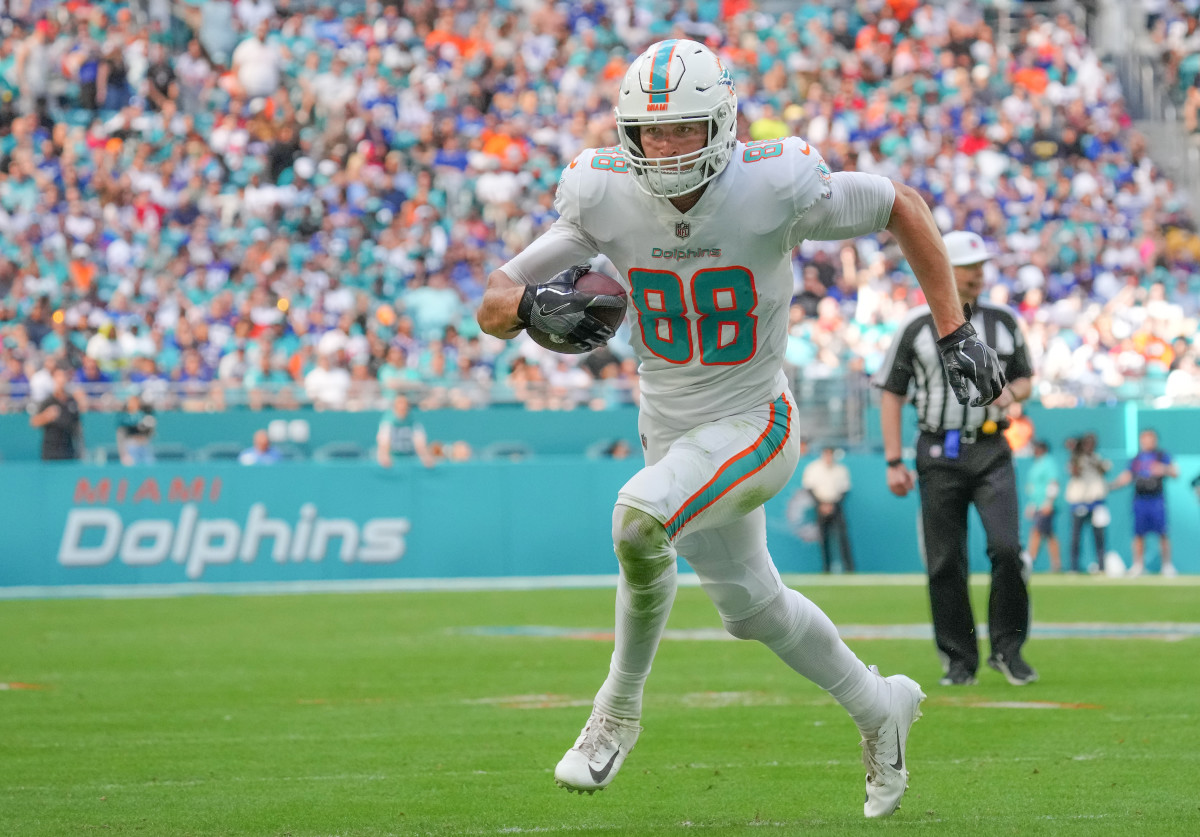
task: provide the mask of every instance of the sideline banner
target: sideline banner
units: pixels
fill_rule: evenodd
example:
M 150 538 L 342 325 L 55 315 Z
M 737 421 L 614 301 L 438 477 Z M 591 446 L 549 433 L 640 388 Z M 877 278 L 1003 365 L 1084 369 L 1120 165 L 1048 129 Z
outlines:
M 521 461 L 482 461 L 427 468 L 408 461 L 388 471 L 370 463 L 287 463 L 271 466 L 201 463 L 162 464 L 144 467 L 88 466 L 71 463 L 12 463 L 0 465 L 0 478 L 8 488 L 0 513 L 0 588 L 29 588 L 146 585 L 277 583 L 575 576 L 612 576 L 618 571 L 611 544 L 611 508 L 620 487 L 638 469 L 638 459 L 609 460 L 572 456 L 541 456 Z M 916 492 L 901 500 L 887 492 L 881 461 L 872 455 L 847 455 L 854 486 L 844 505 L 859 573 L 922 573 L 917 536 L 919 508 Z M 766 504 L 768 543 L 777 567 L 784 573 L 820 572 L 821 560 L 812 503 L 799 485 L 805 459 L 785 490 Z M 1200 498 L 1188 484 L 1200 471 L 1200 456 L 1177 457 L 1182 477 L 1167 484 L 1168 516 L 1179 571 L 1200 573 L 1200 555 L 1190 546 L 1200 540 Z M 1128 563 L 1132 531 L 1131 488 L 1110 497 L 1109 545 Z M 989 567 L 980 521 L 971 513 L 970 570 L 985 573 Z M 1056 525 L 1065 560 L 1071 531 L 1070 513 L 1061 508 Z M 1150 539 L 1147 565 L 1158 570 L 1157 543 Z M 1022 485 L 1029 460 L 1018 460 L 1018 480 Z M 1092 560 L 1090 537 L 1085 537 L 1085 565 Z
M 0 587 L 24 586 L 154 584 L 405 578 L 440 578 L 614 573 L 609 509 L 620 485 L 637 466 L 629 463 L 550 458 L 540 462 L 496 462 L 447 465 L 430 470 L 405 462 L 389 470 L 366 464 L 243 466 L 232 464 L 184 464 L 125 468 L 23 463 L 0 467 L 0 477 L 15 491 L 0 508 L 0 526 L 5 534 L 0 549 Z

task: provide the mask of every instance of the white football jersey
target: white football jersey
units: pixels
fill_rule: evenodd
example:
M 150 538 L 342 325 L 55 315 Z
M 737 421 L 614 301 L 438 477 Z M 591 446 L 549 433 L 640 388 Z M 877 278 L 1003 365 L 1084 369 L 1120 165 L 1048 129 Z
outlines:
M 643 410 L 658 421 L 684 428 L 756 408 L 775 400 L 788 386 L 782 370 L 793 285 L 790 251 L 805 238 L 817 238 L 810 216 L 829 216 L 809 211 L 819 202 L 831 198 L 831 175 L 817 150 L 800 138 L 739 143 L 727 168 L 709 184 L 695 207 L 682 214 L 668 200 L 647 196 L 637 187 L 620 148 L 585 149 L 563 172 L 555 199 L 559 218 L 550 230 L 502 268 L 515 282 L 541 283 L 560 270 L 603 253 L 620 272 L 619 280 L 629 289 L 632 345 L 638 357 Z M 875 200 L 865 227 L 879 230 L 891 209 Z

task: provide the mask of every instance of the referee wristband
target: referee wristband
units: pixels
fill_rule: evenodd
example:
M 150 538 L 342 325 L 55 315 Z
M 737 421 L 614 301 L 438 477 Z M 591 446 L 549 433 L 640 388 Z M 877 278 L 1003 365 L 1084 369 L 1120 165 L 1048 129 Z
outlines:
M 885 462 L 888 468 L 896 467 L 903 465 L 903 461 L 900 457 L 895 459 L 890 459 Z

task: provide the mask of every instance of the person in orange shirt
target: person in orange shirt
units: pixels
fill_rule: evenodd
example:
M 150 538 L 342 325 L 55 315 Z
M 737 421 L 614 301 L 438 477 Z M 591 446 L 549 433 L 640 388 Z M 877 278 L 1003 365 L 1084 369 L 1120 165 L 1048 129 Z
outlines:
M 1035 431 L 1034 424 L 1027 414 L 1025 414 L 1022 402 L 1015 402 L 1008 408 L 1007 415 L 1010 425 L 1002 432 L 1015 456 L 1029 456 L 1032 452 L 1032 443 Z
M 72 283 L 81 296 L 87 296 L 91 291 L 97 277 L 97 266 L 91 258 L 91 249 L 87 244 L 79 243 L 72 248 L 72 256 L 68 266 L 68 272 Z

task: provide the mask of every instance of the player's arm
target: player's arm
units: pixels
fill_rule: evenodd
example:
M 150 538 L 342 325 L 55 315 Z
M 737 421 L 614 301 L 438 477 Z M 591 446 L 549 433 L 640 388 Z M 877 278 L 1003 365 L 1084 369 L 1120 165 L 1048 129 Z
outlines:
M 503 269 L 498 269 L 490 273 L 484 295 L 476 313 L 478 324 L 485 333 L 503 339 L 512 339 L 524 328 L 516 314 L 525 286 L 512 280 Z
M 546 232 L 505 265 L 490 274 L 483 298 L 476 314 L 481 329 L 486 333 L 502 339 L 513 339 L 528 323 L 520 317 L 521 302 L 527 286 L 542 282 L 570 265 L 584 262 L 596 255 L 598 251 L 594 242 L 575 225 L 560 217 Z
M 893 234 L 913 269 L 928 300 L 939 337 L 948 335 L 964 324 L 965 320 L 949 258 L 932 213 L 918 192 L 905 184 L 875 175 L 853 172 L 837 172 L 828 177 L 828 190 L 801 213 L 802 237 L 811 240 L 838 241 L 886 229 Z
M 961 303 L 947 251 L 931 211 L 917 190 L 893 180 L 896 196 L 886 228 L 892 233 L 910 264 L 926 297 L 940 339 L 937 343 L 949 384 L 959 403 L 978 407 L 993 403 L 1004 391 L 1006 379 L 995 351 L 980 340 L 969 320 L 969 308 Z M 972 398 L 970 385 L 974 385 L 977 395 Z
M 922 197 L 915 189 L 897 181 L 892 181 L 896 194 L 886 228 L 895 237 L 902 252 L 912 268 L 927 299 L 939 337 L 949 335 L 966 322 L 946 249 L 932 213 Z

